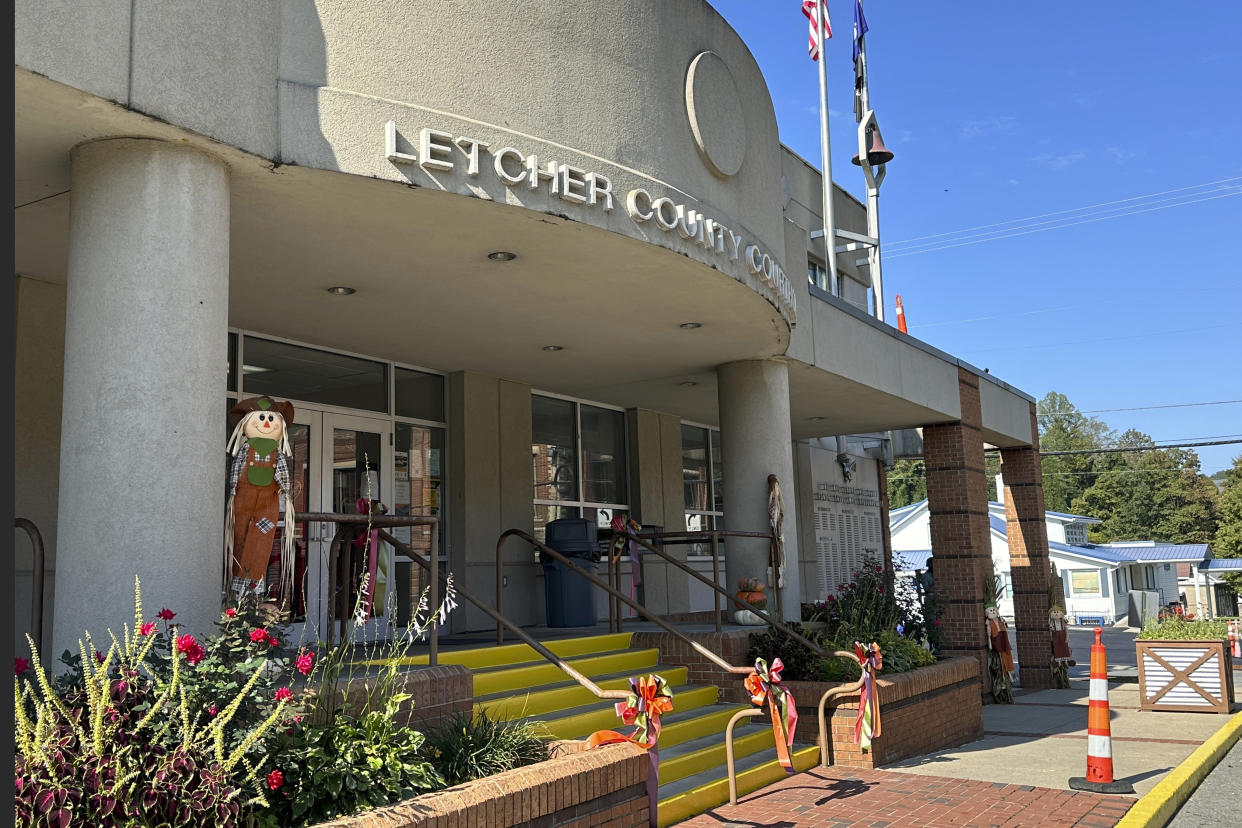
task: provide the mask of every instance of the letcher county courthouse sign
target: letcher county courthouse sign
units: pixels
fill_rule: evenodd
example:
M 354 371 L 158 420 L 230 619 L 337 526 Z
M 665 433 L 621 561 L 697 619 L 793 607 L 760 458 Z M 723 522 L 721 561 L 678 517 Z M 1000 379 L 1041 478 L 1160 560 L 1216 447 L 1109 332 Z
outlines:
M 612 182 L 608 176 L 554 160 L 541 161 L 537 154 L 526 154 L 511 145 L 492 151 L 489 142 L 426 127 L 419 130 L 417 153 L 398 151 L 395 121 L 385 123 L 385 149 L 387 160 L 394 164 L 417 165 L 426 170 L 453 172 L 463 167 L 467 177 L 479 177 L 488 167 L 497 180 L 510 188 L 545 189 L 548 194 L 583 208 L 610 211 L 621 205 L 636 224 L 653 224 L 666 233 L 672 233 L 724 261 L 741 264 L 771 291 L 783 316 L 793 325 L 796 320 L 796 300 L 793 287 L 783 270 L 770 254 L 725 224 L 667 196 L 655 194 L 643 188 L 631 189 L 624 197 L 614 192 Z

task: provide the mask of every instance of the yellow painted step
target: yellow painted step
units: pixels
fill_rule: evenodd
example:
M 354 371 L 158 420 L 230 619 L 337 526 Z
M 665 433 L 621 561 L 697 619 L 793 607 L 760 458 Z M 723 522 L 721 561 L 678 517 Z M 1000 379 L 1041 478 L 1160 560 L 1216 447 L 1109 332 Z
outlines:
M 665 724 L 661 731 L 659 745 L 669 747 L 713 734 L 719 735 L 722 741 L 728 721 L 737 711 L 749 707 L 738 705 L 719 705 L 710 710 L 689 718 Z M 685 710 L 690 709 L 688 705 L 682 705 L 678 709 Z M 680 697 L 674 699 L 675 704 Z
M 661 755 L 659 765 L 659 783 L 666 784 L 709 769 L 726 764 L 727 756 L 723 729 L 715 735 L 710 746 L 693 752 L 672 757 Z M 744 735 L 738 734 L 734 741 L 735 757 L 739 758 L 764 749 L 774 749 L 774 736 L 770 727 L 762 727 Z M 662 738 L 661 744 L 671 748 Z
M 659 802 L 657 820 L 658 828 L 665 828 L 728 802 L 728 779 L 722 766 L 721 778 Z M 739 773 L 737 779 L 739 797 L 786 778 L 787 774 L 774 757 L 773 760 Z M 795 770 L 801 772 L 814 767 L 819 761 L 818 747 L 810 746 L 796 750 L 792 757 Z
M 559 739 L 581 739 L 598 730 L 618 729 L 624 726 L 616 714 L 613 704 L 600 699 L 597 707 L 560 718 L 541 717 L 546 724 L 551 737 Z M 674 703 L 677 710 L 688 710 L 716 703 L 719 689 L 714 686 L 705 686 L 675 691 Z M 694 738 L 704 734 L 693 729 L 694 719 L 663 727 L 659 742 L 663 745 L 671 733 L 675 739 L 678 731 L 691 734 L 686 738 Z M 724 723 L 720 723 L 717 728 L 723 733 Z M 729 718 L 726 714 L 724 722 Z
M 445 664 L 460 664 L 472 669 L 478 669 L 534 661 L 542 661 L 543 657 L 526 644 L 519 643 L 459 650 L 444 650 L 439 653 L 439 662 Z M 612 634 L 539 642 L 555 654 L 564 658 L 610 652 L 629 648 L 633 633 Z M 409 665 L 424 665 L 428 663 L 428 656 L 424 654 L 407 658 L 403 663 Z
M 492 720 L 505 720 L 526 717 L 539 717 L 592 703 L 598 700 L 591 692 L 574 682 L 563 686 L 546 689 L 535 688 L 527 692 L 516 692 L 507 696 L 476 703 L 474 707 L 476 714 L 484 710 Z M 629 690 L 629 675 L 595 682 L 602 690 Z M 670 669 L 660 674 L 673 686 L 684 684 L 687 679 L 687 669 L 683 667 Z M 562 681 L 568 677 L 558 671 L 559 677 Z
M 557 665 L 544 661 L 508 668 L 500 668 L 474 674 L 474 693 L 476 698 L 503 692 L 521 692 L 564 681 L 568 678 Z M 654 648 L 642 650 L 624 650 L 603 655 L 594 655 L 566 660 L 578 671 L 590 677 L 625 672 L 637 673 L 650 671 L 658 662 L 659 650 Z M 665 676 L 673 684 L 678 684 Z

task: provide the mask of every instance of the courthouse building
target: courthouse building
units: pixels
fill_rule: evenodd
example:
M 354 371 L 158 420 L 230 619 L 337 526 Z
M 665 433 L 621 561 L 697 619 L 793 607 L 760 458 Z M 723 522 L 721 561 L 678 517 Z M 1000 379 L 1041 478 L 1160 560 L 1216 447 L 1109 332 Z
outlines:
M 744 41 L 704 0 L 411 2 L 407 0 L 230 0 L 220 3 L 19 0 L 16 12 L 16 513 L 35 522 L 47 545 L 43 641 L 56 652 L 127 618 L 136 573 L 150 607 L 171 607 L 191 629 L 206 630 L 217 611 L 225 500 L 226 410 L 236 399 L 264 394 L 294 403 L 294 485 L 299 511 L 349 511 L 366 487 L 394 513 L 438 514 L 446 566 L 477 594 L 493 594 L 496 537 L 509 527 L 537 531 L 552 518 L 630 516 L 651 527 L 767 531 L 768 475 L 785 491 L 786 615 L 834 590 L 861 559 L 884 555 L 888 522 L 883 477 L 890 430 L 923 428 L 937 583 L 955 596 L 945 623 L 952 652 L 984 648 L 980 585 L 990 552 L 983 444 L 1003 449 L 1020 642 L 1035 647 L 1047 552 L 1031 396 L 879 321 L 868 311 L 870 274 L 849 255 L 840 255 L 837 291 L 825 276 L 819 172 L 781 144 L 769 89 Z M 542 572 L 529 547 L 505 551 L 505 613 L 524 625 L 543 622 Z M 306 621 L 324 624 L 328 525 L 297 527 Z M 650 560 L 643 580 L 646 604 L 660 613 L 690 613 L 711 603 L 682 573 Z M 722 578 L 766 577 L 767 543 L 726 541 Z M 18 633 L 30 627 L 32 583 L 28 542 L 16 533 Z M 383 582 L 408 608 L 411 564 L 397 556 L 383 562 Z M 834 201 L 838 227 L 864 233 L 863 206 L 839 188 Z M 455 632 L 487 627 L 484 614 L 467 605 L 450 617 Z M 709 571 L 706 547 L 669 547 Z

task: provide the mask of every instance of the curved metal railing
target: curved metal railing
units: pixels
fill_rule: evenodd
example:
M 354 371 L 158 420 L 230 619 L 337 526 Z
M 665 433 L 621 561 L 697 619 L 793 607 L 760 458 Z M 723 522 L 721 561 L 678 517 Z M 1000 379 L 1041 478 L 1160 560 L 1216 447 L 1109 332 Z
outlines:
M 42 635 L 43 606 L 45 575 L 45 548 L 42 536 L 36 525 L 29 518 L 15 518 L 15 528 L 24 530 L 30 538 L 33 549 L 31 623 L 31 638 L 42 653 L 43 648 Z

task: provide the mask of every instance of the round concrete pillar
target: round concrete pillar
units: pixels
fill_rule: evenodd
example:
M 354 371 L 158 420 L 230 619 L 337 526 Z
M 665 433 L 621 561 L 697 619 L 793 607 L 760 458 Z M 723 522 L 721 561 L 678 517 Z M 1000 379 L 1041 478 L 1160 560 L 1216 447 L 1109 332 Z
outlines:
M 730 531 L 770 532 L 767 477 L 775 473 L 780 483 L 784 498 L 785 587 L 781 595 L 785 619 L 800 619 L 800 593 L 795 492 L 787 364 L 776 360 L 751 360 L 725 364 L 717 368 L 724 490 L 725 524 Z M 753 576 L 767 582 L 769 548 L 768 541 L 730 538 L 726 542 L 726 575 L 730 591 L 736 590 L 739 579 Z
M 207 634 L 219 609 L 225 465 L 224 395 L 227 348 L 229 240 L 229 174 L 225 163 L 194 149 L 154 140 L 114 139 L 83 144 L 73 150 L 54 618 L 54 652 L 78 651 L 77 641 L 87 629 L 100 649 L 107 649 L 109 626 L 120 636 L 122 623 L 133 624 L 134 575 L 142 579 L 145 613 L 149 619 L 163 606 L 173 610 L 188 633 Z

